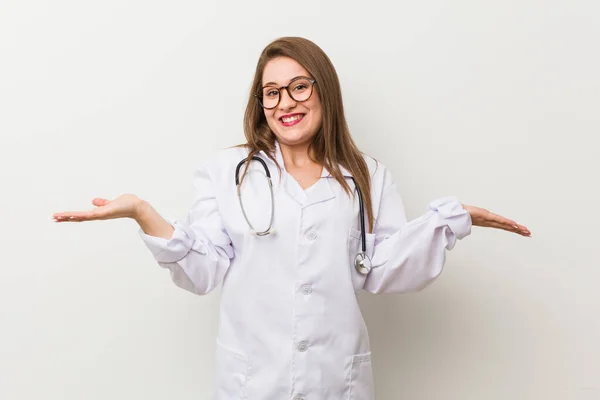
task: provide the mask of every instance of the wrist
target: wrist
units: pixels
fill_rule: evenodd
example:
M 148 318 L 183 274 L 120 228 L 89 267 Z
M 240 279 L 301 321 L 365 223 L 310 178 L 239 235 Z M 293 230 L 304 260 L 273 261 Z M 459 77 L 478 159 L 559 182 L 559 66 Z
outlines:
M 146 216 L 151 206 L 149 203 L 142 199 L 138 199 L 135 204 L 133 210 L 133 212 L 131 218 L 137 221 L 138 222 L 142 219 L 143 219 L 145 214 Z

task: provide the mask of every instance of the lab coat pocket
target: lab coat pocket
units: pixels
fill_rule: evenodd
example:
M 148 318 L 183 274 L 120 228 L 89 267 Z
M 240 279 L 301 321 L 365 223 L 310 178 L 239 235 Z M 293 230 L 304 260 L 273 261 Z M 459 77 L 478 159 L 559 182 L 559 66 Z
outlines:
M 349 400 L 374 400 L 374 384 L 371 361 L 371 352 L 367 353 L 359 354 L 353 356 L 350 370 L 349 389 Z
M 349 265 L 353 286 L 355 291 L 359 291 L 363 287 L 366 277 L 366 275 L 361 274 L 356 270 L 355 263 L 356 256 L 362 251 L 362 246 L 361 231 L 360 231 L 352 227 L 350 229 L 348 243 L 348 253 Z M 372 260 L 374 251 L 375 235 L 374 233 L 366 233 L 366 255 Z
M 216 395 L 215 399 L 221 400 L 238 399 L 247 399 L 245 392 L 246 383 L 250 376 L 250 364 L 247 356 L 224 345 L 217 339 L 216 362 L 216 369 L 215 374 L 216 380 L 215 385 Z

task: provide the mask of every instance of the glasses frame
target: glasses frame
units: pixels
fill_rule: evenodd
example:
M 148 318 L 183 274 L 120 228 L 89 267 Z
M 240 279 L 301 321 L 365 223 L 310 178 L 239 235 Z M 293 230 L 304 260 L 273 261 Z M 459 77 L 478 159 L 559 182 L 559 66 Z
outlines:
M 287 91 L 289 97 L 296 102 L 304 102 L 310 99 L 314 91 L 314 86 L 317 82 L 316 80 L 308 77 L 302 76 L 298 76 L 290 81 L 287 85 L 279 87 L 268 85 L 260 88 L 260 94 L 257 93 L 253 95 L 258 101 L 261 106 L 265 109 L 270 110 L 276 108 L 279 104 L 282 98 L 281 90 L 284 89 Z M 311 84 L 311 93 L 306 99 L 302 100 L 296 100 L 292 95 L 288 87 L 295 82 L 302 79 L 308 80 Z M 263 97 L 261 92 L 268 87 L 278 90 L 278 100 L 274 107 L 265 107 L 262 101 Z

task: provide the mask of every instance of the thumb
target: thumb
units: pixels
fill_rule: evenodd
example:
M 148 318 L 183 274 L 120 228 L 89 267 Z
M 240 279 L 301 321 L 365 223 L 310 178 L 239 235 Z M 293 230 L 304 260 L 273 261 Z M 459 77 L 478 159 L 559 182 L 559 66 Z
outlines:
M 102 206 L 106 205 L 111 202 L 110 201 L 106 199 L 102 198 L 95 198 L 92 200 L 92 204 L 96 206 Z

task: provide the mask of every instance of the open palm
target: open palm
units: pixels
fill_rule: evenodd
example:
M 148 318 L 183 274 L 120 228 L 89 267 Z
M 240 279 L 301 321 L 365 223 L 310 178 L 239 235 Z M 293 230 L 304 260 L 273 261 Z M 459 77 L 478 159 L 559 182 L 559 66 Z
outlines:
M 501 229 L 519 234 L 526 237 L 530 237 L 531 233 L 528 228 L 523 225 L 521 225 L 512 220 L 491 212 L 486 209 L 474 206 L 463 205 L 463 207 L 471 216 L 473 226 L 491 227 L 492 228 Z
M 56 213 L 52 216 L 56 222 L 78 222 L 96 220 L 101 220 L 121 218 L 133 218 L 140 203 L 140 199 L 136 196 L 132 194 L 123 194 L 113 200 L 109 200 L 102 198 L 93 198 L 92 203 L 96 208 L 85 211 L 69 211 Z

